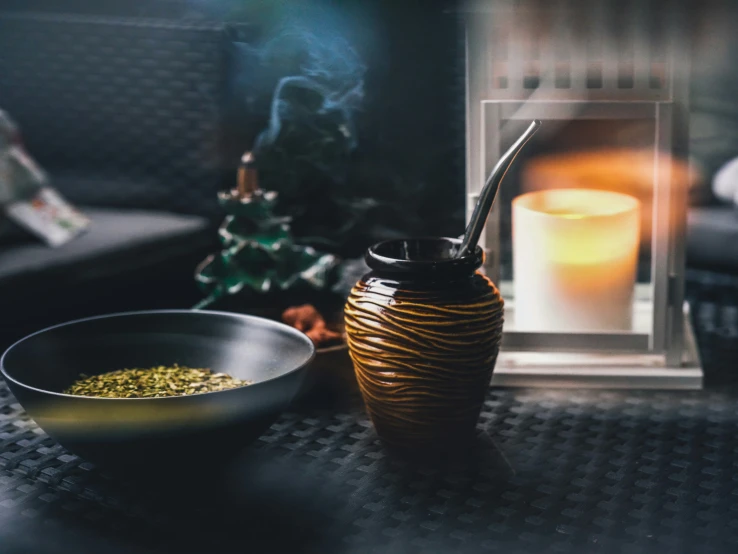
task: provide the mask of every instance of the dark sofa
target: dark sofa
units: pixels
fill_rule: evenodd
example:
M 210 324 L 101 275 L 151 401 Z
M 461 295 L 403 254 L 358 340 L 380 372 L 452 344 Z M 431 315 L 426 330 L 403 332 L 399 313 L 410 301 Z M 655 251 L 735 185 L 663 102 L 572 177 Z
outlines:
M 220 24 L 173 22 L 154 20 L 0 13 L 0 105 L 19 123 L 27 149 L 48 173 L 54 186 L 92 218 L 92 226 L 86 234 L 59 249 L 51 249 L 28 237 L 15 235 L 0 247 L 0 292 L 1 334 L 6 342 L 33 328 L 63 319 L 114 310 L 162 306 L 185 307 L 199 298 L 191 277 L 195 265 L 215 243 L 215 228 L 221 215 L 216 200 L 216 191 L 225 186 L 222 154 L 224 86 L 227 56 L 225 30 Z

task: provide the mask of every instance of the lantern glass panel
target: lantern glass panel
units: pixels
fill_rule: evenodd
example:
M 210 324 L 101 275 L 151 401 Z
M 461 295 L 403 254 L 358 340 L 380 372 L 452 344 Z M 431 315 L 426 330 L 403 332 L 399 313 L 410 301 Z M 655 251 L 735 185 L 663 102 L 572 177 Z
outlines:
M 544 119 L 544 126 L 507 176 L 485 238 L 490 257 L 489 269 L 510 302 L 506 330 L 507 346 L 588 350 L 653 351 L 663 350 L 667 306 L 667 264 L 673 205 L 663 201 L 679 174 L 678 162 L 670 157 L 670 142 L 663 130 L 669 110 L 657 102 L 614 103 L 610 102 L 526 103 L 527 116 L 514 102 L 484 102 L 483 115 L 485 141 L 483 165 L 488 172 L 496 159 L 514 140 L 531 116 Z M 529 243 L 528 262 L 521 262 L 525 250 L 514 238 L 514 200 L 522 195 L 540 194 L 560 200 L 564 195 L 573 196 L 572 188 L 587 196 L 586 201 L 579 199 L 575 213 L 557 213 L 548 207 L 541 212 L 554 223 L 540 224 L 540 217 L 517 224 L 517 235 Z M 640 212 L 631 216 L 608 214 L 624 203 L 637 205 Z M 583 220 L 560 223 L 561 215 Z M 631 241 L 627 251 L 623 250 L 626 239 Z M 516 292 L 525 297 L 515 302 Z M 599 219 L 588 216 L 607 214 Z

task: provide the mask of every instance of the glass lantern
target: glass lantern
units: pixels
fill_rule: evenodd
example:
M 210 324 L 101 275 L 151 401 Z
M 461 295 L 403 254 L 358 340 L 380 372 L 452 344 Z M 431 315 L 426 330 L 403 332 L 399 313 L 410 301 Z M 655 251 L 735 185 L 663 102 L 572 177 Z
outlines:
M 616 3 L 593 2 L 570 12 L 561 7 L 528 11 L 518 3 L 493 2 L 476 4 L 465 13 L 467 56 L 467 212 L 470 216 L 485 179 L 499 158 L 533 118 L 543 121 L 542 128 L 518 157 L 503 183 L 481 241 L 486 253 L 485 272 L 499 286 L 506 303 L 504 341 L 492 383 L 504 386 L 573 386 L 700 389 L 703 375 L 684 295 L 686 218 L 688 190 L 696 179 L 687 159 L 687 48 L 681 11 L 674 9 L 667 14 L 643 11 L 637 5 L 628 13 Z

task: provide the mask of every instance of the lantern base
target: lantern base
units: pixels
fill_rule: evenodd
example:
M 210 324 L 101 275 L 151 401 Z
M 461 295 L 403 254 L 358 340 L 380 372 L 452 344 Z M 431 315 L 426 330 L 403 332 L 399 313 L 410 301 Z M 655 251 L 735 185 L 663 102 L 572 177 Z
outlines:
M 558 352 L 524 352 L 504 349 L 500 352 L 493 376 L 492 386 L 511 387 L 581 388 L 702 390 L 704 377 L 694 332 L 689 315 L 689 305 L 684 303 L 684 348 L 681 367 L 666 367 L 664 355 L 655 354 L 590 352 L 586 353 Z M 508 312 L 512 307 L 505 307 Z

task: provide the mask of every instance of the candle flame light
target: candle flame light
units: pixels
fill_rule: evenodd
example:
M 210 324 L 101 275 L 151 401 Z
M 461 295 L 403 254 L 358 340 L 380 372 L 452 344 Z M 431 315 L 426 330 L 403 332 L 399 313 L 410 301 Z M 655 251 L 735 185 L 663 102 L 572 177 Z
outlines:
M 524 192 L 560 189 L 593 189 L 623 193 L 637 198 L 641 204 L 641 243 L 644 249 L 650 245 L 653 231 L 654 205 L 658 205 L 659 216 L 668 215 L 668 205 L 654 203 L 655 185 L 686 193 L 697 189 L 703 181 L 702 173 L 685 161 L 666 153 L 656 153 L 650 149 L 608 148 L 564 153 L 554 153 L 537 156 L 526 163 L 523 169 L 521 187 Z M 676 218 L 675 222 L 682 222 L 684 218 Z

